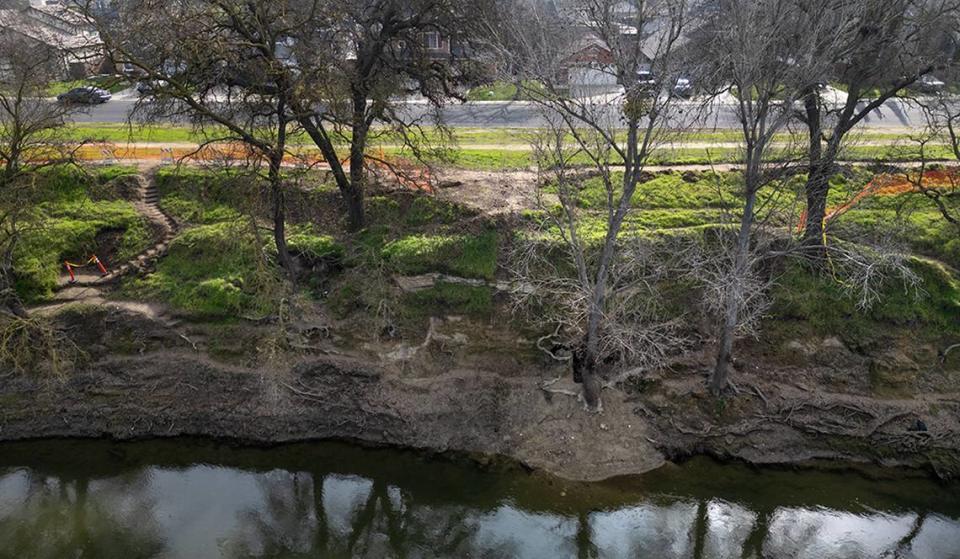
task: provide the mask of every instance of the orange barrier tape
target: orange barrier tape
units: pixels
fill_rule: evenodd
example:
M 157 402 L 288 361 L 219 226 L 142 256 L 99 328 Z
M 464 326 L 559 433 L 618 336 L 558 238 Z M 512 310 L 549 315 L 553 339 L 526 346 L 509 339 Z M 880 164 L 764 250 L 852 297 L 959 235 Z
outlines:
M 884 174 L 877 176 L 863 189 L 847 202 L 839 206 L 828 208 L 824 220 L 824 229 L 829 221 L 846 213 L 864 199 L 873 196 L 895 196 L 917 191 L 917 185 L 906 175 L 901 174 L 895 175 Z M 925 171 L 921 181 L 925 188 L 934 189 L 954 187 L 960 187 L 960 171 L 952 169 L 948 170 L 935 170 Z M 805 229 L 808 216 L 807 209 L 801 214 L 796 231 L 801 232 Z
M 76 264 L 68 261 L 64 261 L 65 266 L 70 277 L 70 282 L 73 283 L 76 281 L 74 269 L 84 268 L 95 264 L 103 276 L 107 275 L 108 271 L 101 261 L 96 255 L 92 255 L 90 259 L 84 264 Z

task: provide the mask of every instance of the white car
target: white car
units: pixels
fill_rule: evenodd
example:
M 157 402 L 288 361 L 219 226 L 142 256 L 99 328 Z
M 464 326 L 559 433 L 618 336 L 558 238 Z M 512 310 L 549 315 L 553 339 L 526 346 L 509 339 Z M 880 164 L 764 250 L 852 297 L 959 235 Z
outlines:
M 945 82 L 929 74 L 920 77 L 910 88 L 923 93 L 938 93 L 942 92 L 945 86 Z

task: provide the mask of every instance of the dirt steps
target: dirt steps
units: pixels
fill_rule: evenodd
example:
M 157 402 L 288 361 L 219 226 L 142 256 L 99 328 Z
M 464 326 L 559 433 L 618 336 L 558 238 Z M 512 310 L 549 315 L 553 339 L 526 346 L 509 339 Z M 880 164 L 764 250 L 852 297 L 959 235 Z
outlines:
M 69 288 L 104 286 L 118 281 L 122 278 L 132 273 L 143 273 L 153 268 L 158 260 L 166 255 L 171 243 L 179 229 L 178 224 L 159 207 L 159 194 L 154 183 L 141 175 L 136 175 L 139 183 L 137 197 L 133 204 L 137 212 L 151 222 L 159 232 L 158 239 L 154 245 L 141 252 L 133 258 L 109 271 L 106 275 L 98 276 L 87 274 L 78 274 L 76 282 L 70 282 L 68 277 L 62 277 L 57 289 L 58 293 Z

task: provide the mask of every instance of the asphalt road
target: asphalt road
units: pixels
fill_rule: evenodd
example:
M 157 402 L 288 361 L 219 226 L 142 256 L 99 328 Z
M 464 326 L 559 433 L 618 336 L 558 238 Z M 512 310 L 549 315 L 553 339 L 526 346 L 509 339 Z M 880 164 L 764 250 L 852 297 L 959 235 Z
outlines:
M 448 125 L 456 127 L 492 128 L 540 128 L 546 123 L 540 107 L 533 104 L 522 102 L 484 102 L 449 105 L 442 110 L 444 120 Z M 919 128 L 924 126 L 926 121 L 921 110 L 911 103 L 900 100 L 891 100 L 870 114 L 862 123 L 863 128 L 878 130 L 896 128 Z M 74 122 L 121 123 L 126 122 L 129 111 L 135 102 L 133 98 L 117 98 L 74 116 Z M 733 107 L 727 104 L 715 104 L 708 116 L 697 116 L 697 128 L 737 128 L 737 122 Z M 432 109 L 421 103 L 409 103 L 405 109 L 407 116 L 423 118 L 425 123 L 432 122 Z M 678 106 L 683 113 L 680 118 L 688 118 L 697 105 L 690 103 Z M 610 108 L 608 117 L 616 118 L 616 108 Z

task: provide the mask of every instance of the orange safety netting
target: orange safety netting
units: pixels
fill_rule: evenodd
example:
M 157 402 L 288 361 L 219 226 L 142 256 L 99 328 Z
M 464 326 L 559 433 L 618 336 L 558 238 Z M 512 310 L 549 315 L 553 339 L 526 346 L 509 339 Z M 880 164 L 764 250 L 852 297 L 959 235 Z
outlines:
M 905 174 L 882 174 L 876 176 L 866 187 L 844 204 L 827 209 L 824 224 L 839 216 L 844 214 L 866 198 L 873 196 L 895 196 L 918 191 L 917 182 L 918 177 L 911 177 Z M 947 170 L 930 170 L 924 172 L 921 183 L 927 189 L 956 188 L 960 185 L 960 170 L 954 169 Z M 807 220 L 807 210 L 803 210 L 796 231 L 801 232 L 805 229 Z
M 247 159 L 251 157 L 248 149 L 241 144 L 226 144 L 222 143 L 201 148 L 183 146 L 169 147 L 144 145 L 94 144 L 82 146 L 75 155 L 80 159 L 95 161 L 154 160 L 171 163 L 182 160 L 192 162 L 226 161 Z M 401 186 L 413 190 L 433 192 L 433 177 L 428 167 L 416 161 L 387 153 L 381 148 L 376 155 L 368 159 L 368 164 L 377 170 L 393 175 Z M 327 165 L 319 150 L 306 147 L 295 150 L 284 158 L 284 165 L 314 167 Z M 349 157 L 340 162 L 344 169 L 349 170 Z

